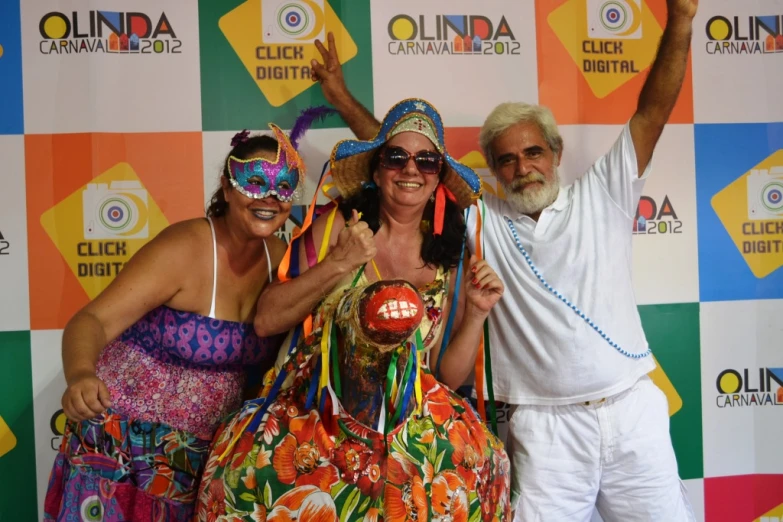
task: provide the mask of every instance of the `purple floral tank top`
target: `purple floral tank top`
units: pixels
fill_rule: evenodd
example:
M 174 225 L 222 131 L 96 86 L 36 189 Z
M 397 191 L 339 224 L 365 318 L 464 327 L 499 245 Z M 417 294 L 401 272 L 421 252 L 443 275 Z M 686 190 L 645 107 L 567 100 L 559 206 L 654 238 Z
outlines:
M 261 375 L 274 364 L 283 335 L 261 338 L 256 335 L 252 324 L 215 319 L 190 312 L 184 312 L 161 306 L 149 312 L 104 349 L 97 364 L 98 375 L 106 384 L 111 394 L 113 408 L 116 412 L 146 421 L 165 423 L 176 429 L 188 431 L 201 438 L 210 438 L 221 419 L 239 407 L 247 371 L 253 371 Z
M 275 360 L 280 339 L 276 337 L 272 338 L 260 338 L 256 335 L 252 324 L 215 319 L 191 312 L 181 312 L 162 305 L 150 312 L 127 330 L 119 337 L 120 341 L 138 348 L 164 362 L 171 363 L 189 363 L 206 366 L 221 367 L 236 365 L 270 365 Z

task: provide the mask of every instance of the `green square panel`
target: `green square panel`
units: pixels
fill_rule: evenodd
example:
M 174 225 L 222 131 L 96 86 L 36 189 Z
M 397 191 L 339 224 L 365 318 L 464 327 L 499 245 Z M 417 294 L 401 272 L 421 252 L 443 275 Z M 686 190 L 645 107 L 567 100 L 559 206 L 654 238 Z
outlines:
M 310 78 L 310 63 L 313 58 L 323 62 L 314 44 L 316 37 L 325 43 L 328 31 L 334 33 L 345 79 L 355 97 L 366 107 L 373 108 L 370 6 L 366 0 L 199 0 L 199 16 L 202 112 L 203 131 L 254 129 L 265 130 L 270 121 L 283 128 L 290 128 L 297 115 L 306 107 L 327 103 L 319 85 Z M 314 128 L 345 127 L 341 119 L 334 116 L 316 124 Z
M 703 478 L 702 408 L 701 393 L 699 303 L 685 303 L 673 304 L 639 306 L 643 326 L 653 354 L 659 363 L 659 367 L 652 375 L 653 379 L 663 390 L 669 399 L 671 416 L 670 429 L 681 478 L 686 479 Z
M 30 336 L 29 330 L 19 332 L 0 332 L 0 474 L 2 478 L 0 490 L 0 520 L 29 521 L 38 520 L 37 512 L 36 471 Z

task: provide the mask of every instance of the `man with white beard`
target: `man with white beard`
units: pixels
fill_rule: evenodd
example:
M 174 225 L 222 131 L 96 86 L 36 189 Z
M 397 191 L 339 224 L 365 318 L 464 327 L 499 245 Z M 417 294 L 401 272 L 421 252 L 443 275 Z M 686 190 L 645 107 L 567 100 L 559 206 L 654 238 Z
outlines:
M 503 280 L 507 291 L 489 317 L 494 398 L 510 404 L 507 447 L 512 463 L 512 505 L 518 521 L 589 520 L 595 507 L 605 520 L 683 521 L 695 519 L 679 477 L 670 435 L 667 398 L 646 375 L 655 368 L 636 305 L 632 279 L 632 224 L 643 185 L 650 174 L 652 154 L 678 97 L 684 78 L 696 4 L 694 0 L 668 0 L 668 22 L 655 60 L 639 97 L 637 109 L 609 151 L 570 186 L 561 187 L 558 169 L 563 152 L 563 142 L 553 116 L 548 108 L 524 103 L 500 103 L 486 119 L 478 138 L 492 172 L 506 192 L 505 201 L 488 194 L 478 207 L 481 214 L 480 240 L 485 258 Z M 475 252 L 477 217 L 475 212 L 467 219 L 471 250 Z
M 486 120 L 478 138 L 489 165 L 505 193 L 505 200 L 486 193 L 477 209 L 481 216 L 479 235 L 484 257 L 505 283 L 506 293 L 488 318 L 494 398 L 509 404 L 507 450 L 512 461 L 512 503 L 518 521 L 589 520 L 595 506 L 607 521 L 623 520 L 680 521 L 693 519 L 678 472 L 669 431 L 667 398 L 646 375 L 655 368 L 637 310 L 632 281 L 632 225 L 642 187 L 650 173 L 652 152 L 663 125 L 657 131 L 637 112 L 623 128 L 613 147 L 572 184 L 561 187 L 558 170 L 564 144 L 549 108 L 521 103 L 504 103 L 495 108 Z M 469 247 L 475 253 L 477 211 L 468 217 Z M 679 86 L 673 85 L 670 93 L 673 106 Z
M 500 103 L 486 119 L 478 138 L 490 168 L 507 193 L 504 200 L 487 193 L 468 217 L 469 248 L 476 252 L 477 213 L 481 215 L 480 238 L 483 256 L 504 282 L 506 291 L 489 316 L 494 399 L 511 404 L 507 448 L 512 461 L 512 508 L 520 522 L 589 521 L 596 507 L 606 522 L 625 521 L 681 522 L 695 520 L 679 475 L 670 435 L 667 399 L 646 375 L 655 368 L 636 305 L 631 274 L 633 219 L 644 182 L 650 174 L 653 151 L 673 109 L 684 80 L 697 0 L 667 0 L 668 18 L 657 54 L 638 99 L 637 109 L 610 150 L 572 184 L 561 188 L 558 168 L 565 147 L 552 114 L 546 107 L 521 103 Z M 325 64 L 312 61 L 314 79 L 320 81 L 327 100 L 335 106 L 356 135 L 364 140 L 376 134 L 379 122 L 347 92 L 331 37 L 328 51 L 318 42 Z M 472 357 L 463 357 L 463 364 L 472 365 Z

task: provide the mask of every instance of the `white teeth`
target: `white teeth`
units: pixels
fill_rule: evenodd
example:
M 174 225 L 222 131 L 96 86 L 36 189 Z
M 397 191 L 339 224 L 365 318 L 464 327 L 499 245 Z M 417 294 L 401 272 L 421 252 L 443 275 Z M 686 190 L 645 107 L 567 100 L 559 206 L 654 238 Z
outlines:
M 406 301 L 388 300 L 379 308 L 377 317 L 384 320 L 393 319 L 408 318 L 415 317 L 418 311 L 416 304 Z
M 270 210 L 262 209 L 256 209 L 251 211 L 257 219 L 266 220 L 270 220 L 274 218 L 278 213 Z
M 421 184 L 410 182 L 397 182 L 397 185 L 407 188 L 418 188 L 422 186 Z

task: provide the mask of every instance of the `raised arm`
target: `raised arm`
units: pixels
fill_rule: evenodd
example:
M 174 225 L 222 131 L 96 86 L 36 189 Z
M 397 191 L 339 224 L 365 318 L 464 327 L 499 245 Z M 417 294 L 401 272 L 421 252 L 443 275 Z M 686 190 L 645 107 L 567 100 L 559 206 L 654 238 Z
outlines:
M 62 341 L 62 357 L 67 388 L 62 400 L 63 409 L 68 418 L 79 421 L 94 417 L 110 406 L 110 396 L 104 384 L 96 375 L 96 363 L 102 349 L 147 312 L 172 299 L 181 289 L 186 269 L 178 260 L 189 259 L 194 250 L 193 223 L 183 223 L 167 228 L 135 254 L 104 291 L 73 316 L 64 329 Z
M 265 288 L 258 300 L 256 317 L 254 323 L 256 333 L 261 337 L 286 332 L 301 322 L 348 272 L 374 258 L 376 251 L 373 234 L 366 223 L 359 220 L 356 210 L 347 225 L 339 211 L 335 215 L 333 226 L 329 239 L 329 250 L 321 262 L 308 269 L 306 250 L 303 245 L 300 249 L 299 264 L 300 276 L 284 282 L 276 280 Z M 311 227 L 313 241 L 316 251 L 320 248 L 326 229 L 326 224 L 329 217 L 328 212 L 315 220 Z
M 630 131 L 636 153 L 639 177 L 643 174 L 653 154 L 654 149 L 675 105 L 685 76 L 692 33 L 692 21 L 697 9 L 698 0 L 667 0 L 668 17 L 666 26 L 662 36 L 657 54 L 640 94 L 636 111 L 630 121 Z
M 313 81 L 320 82 L 324 95 L 328 103 L 334 106 L 356 137 L 361 140 L 369 140 L 375 137 L 381 125 L 371 112 L 355 99 L 346 86 L 338 56 L 333 33 L 328 32 L 328 49 L 317 39 L 315 44 L 322 56 L 323 64 L 314 59 L 311 63 Z
M 491 309 L 504 293 L 504 285 L 492 268 L 484 260 L 478 261 L 476 256 L 472 256 L 463 275 L 463 288 L 458 302 L 450 306 L 458 306 L 454 324 L 454 334 L 450 340 L 441 364 L 440 373 L 436 377 L 454 391 L 462 385 L 474 367 L 478 348 L 483 332 L 483 325 Z M 435 370 L 440 349 L 436 347 L 432 351 L 430 358 L 431 370 Z

